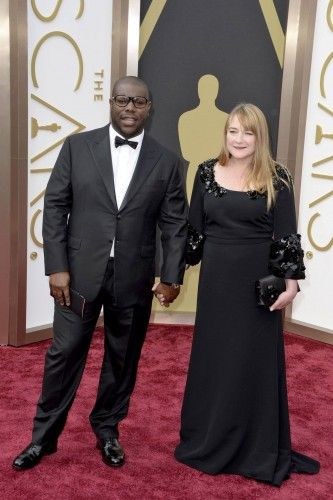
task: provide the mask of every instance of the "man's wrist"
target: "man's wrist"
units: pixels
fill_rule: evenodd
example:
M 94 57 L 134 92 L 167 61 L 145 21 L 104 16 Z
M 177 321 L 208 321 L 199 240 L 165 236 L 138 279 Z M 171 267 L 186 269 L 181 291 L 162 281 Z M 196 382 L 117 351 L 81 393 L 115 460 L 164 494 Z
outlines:
M 171 287 L 171 288 L 175 289 L 179 289 L 181 285 L 177 283 L 164 282 L 164 281 L 162 282 L 161 283 Z

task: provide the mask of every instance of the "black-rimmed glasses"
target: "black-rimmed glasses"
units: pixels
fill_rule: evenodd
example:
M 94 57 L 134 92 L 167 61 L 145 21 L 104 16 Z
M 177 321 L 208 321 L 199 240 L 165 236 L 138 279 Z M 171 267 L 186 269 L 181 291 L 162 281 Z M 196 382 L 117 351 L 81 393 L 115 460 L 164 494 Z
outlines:
M 112 100 L 117 106 L 121 107 L 125 107 L 130 103 L 128 102 L 132 101 L 134 106 L 139 109 L 142 108 L 146 107 L 149 101 L 147 98 L 139 96 L 133 97 L 122 95 L 117 95 L 112 97 Z

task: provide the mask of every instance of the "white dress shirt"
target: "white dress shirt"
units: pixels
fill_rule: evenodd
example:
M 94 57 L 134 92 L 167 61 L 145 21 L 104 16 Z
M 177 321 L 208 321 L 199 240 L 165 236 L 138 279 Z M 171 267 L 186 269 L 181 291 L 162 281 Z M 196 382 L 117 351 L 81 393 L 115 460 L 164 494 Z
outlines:
M 127 190 L 135 169 L 140 152 L 144 135 L 144 131 L 136 136 L 129 139 L 138 143 L 135 149 L 128 145 L 124 145 L 115 147 L 115 137 L 118 136 L 125 139 L 122 135 L 115 131 L 111 124 L 109 130 L 113 173 L 117 206 L 119 210 Z M 114 241 L 113 243 L 110 256 L 114 258 Z

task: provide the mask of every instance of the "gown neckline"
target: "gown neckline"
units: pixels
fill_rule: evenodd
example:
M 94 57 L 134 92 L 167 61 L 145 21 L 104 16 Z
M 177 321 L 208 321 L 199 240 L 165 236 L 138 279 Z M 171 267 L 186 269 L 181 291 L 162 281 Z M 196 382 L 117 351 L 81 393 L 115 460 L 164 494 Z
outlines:
M 223 189 L 229 192 L 239 193 L 243 193 L 247 194 L 250 192 L 252 192 L 252 190 L 237 190 L 228 188 L 223 185 L 222 185 L 216 180 L 215 171 L 215 167 L 218 163 L 218 159 L 215 164 L 212 167 L 212 173 L 214 182 L 216 183 L 218 187 Z

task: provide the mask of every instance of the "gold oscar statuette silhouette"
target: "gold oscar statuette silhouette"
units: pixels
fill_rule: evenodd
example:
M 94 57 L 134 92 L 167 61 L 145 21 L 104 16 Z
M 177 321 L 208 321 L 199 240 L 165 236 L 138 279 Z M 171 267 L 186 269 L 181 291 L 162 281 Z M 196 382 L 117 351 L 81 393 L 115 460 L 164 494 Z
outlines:
M 61 125 L 60 127 L 57 123 L 53 123 L 46 125 L 39 125 L 37 119 L 33 117 L 31 119 L 31 138 L 35 138 L 40 130 L 47 130 L 52 132 L 56 132 L 59 129 L 61 129 Z
M 189 162 L 186 183 L 187 196 L 189 200 L 192 191 L 193 183 L 197 167 L 205 159 L 217 157 L 220 152 L 222 135 L 228 114 L 216 107 L 215 103 L 219 89 L 219 81 L 214 75 L 206 74 L 201 77 L 198 82 L 198 89 L 199 103 L 196 108 L 186 111 L 180 116 L 178 124 L 178 130 L 180 145 L 183 157 Z
M 213 75 L 209 74 L 205 74 L 198 80 L 198 92 L 199 102 L 198 106 L 193 109 L 188 110 L 181 114 L 178 123 L 178 131 L 181 150 L 183 156 L 189 163 L 187 174 L 186 183 L 187 196 L 190 201 L 194 178 L 199 164 L 206 159 L 211 158 L 218 157 L 221 148 L 222 136 L 228 114 L 218 108 L 215 103 L 219 89 L 219 80 Z M 185 274 L 184 285 L 180 296 L 171 308 L 173 311 L 183 313 L 194 313 L 196 308 L 196 302 L 199 272 L 201 266 L 197 265 L 187 270 Z M 158 304 L 153 310 L 164 310 Z
M 320 125 L 317 125 L 316 128 L 315 140 L 315 144 L 319 144 L 323 138 L 333 139 L 333 134 L 324 134 Z
M 199 103 L 196 108 L 186 111 L 180 116 L 178 124 L 178 129 L 180 145 L 183 157 L 189 162 L 186 181 L 186 188 L 188 199 L 190 199 L 192 191 L 194 178 L 199 164 L 206 159 L 217 157 L 220 153 L 223 130 L 229 114 L 216 107 L 216 100 L 219 90 L 219 81 L 213 74 L 205 74 L 198 80 L 198 91 Z M 197 292 L 200 266 L 195 266 L 186 271 L 184 283 L 183 292 L 177 305 L 179 311 L 194 313 L 196 308 Z

